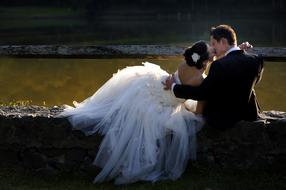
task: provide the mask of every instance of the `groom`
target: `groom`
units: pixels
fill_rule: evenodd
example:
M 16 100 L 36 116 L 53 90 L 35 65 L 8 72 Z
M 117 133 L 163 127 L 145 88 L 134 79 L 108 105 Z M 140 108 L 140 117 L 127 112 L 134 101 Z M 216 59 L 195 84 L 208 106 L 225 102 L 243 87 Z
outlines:
M 220 25 L 219 26 L 212 28 L 210 34 L 210 45 L 214 48 L 215 54 L 219 59 L 213 62 L 210 68 L 208 75 L 200 86 L 195 87 L 193 86 L 181 85 L 175 84 L 173 79 L 171 76 L 165 81 L 166 89 L 170 89 L 174 92 L 175 96 L 179 98 L 199 100 L 204 100 L 207 102 L 203 113 L 209 126 L 221 129 L 229 128 L 239 121 L 244 120 L 252 121 L 257 119 L 258 113 L 258 105 L 256 99 L 254 88 L 255 84 L 261 79 L 263 67 L 263 60 L 259 57 L 255 55 L 251 55 L 240 49 L 237 45 L 236 33 L 229 25 Z

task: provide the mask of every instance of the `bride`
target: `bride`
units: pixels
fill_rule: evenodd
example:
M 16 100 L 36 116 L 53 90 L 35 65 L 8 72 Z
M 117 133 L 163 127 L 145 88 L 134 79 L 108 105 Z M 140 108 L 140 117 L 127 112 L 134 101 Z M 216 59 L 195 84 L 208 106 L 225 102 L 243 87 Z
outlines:
M 138 181 L 150 181 L 154 182 L 159 180 L 168 179 L 174 180 L 180 177 L 184 171 L 189 159 L 196 159 L 196 134 L 201 128 L 204 122 L 201 115 L 204 103 L 191 100 L 187 101 L 175 98 L 171 91 L 165 91 L 162 83 L 169 75 L 166 71 L 162 70 L 159 66 L 151 63 L 146 62 L 141 66 L 131 66 L 119 71 L 98 90 L 90 97 L 80 103 L 74 102 L 74 107 L 66 105 L 64 110 L 59 117 L 67 117 L 75 129 L 83 131 L 87 136 L 96 133 L 104 134 L 104 138 L 94 161 L 94 164 L 102 168 L 101 172 L 94 179 L 95 183 L 104 181 L 115 180 L 115 184 L 121 184 L 132 183 Z M 203 80 L 203 74 L 207 64 L 212 57 L 210 48 L 205 42 L 199 41 L 191 47 L 186 49 L 184 54 L 185 62 L 180 65 L 174 75 L 176 82 L 180 84 L 199 85 Z

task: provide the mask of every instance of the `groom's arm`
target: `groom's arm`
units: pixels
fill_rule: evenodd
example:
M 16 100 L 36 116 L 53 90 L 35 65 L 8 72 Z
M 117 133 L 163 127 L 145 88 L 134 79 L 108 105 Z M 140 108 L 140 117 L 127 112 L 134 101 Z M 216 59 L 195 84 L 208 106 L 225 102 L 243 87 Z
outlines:
M 204 100 L 206 99 L 204 91 L 201 86 L 193 87 L 195 86 L 185 85 L 180 85 L 176 84 L 175 86 L 174 84 L 173 91 L 174 95 L 178 98 L 188 99 L 199 100 Z
M 219 65 L 218 66 L 217 62 L 214 62 L 210 68 L 208 76 L 206 77 L 200 86 L 181 85 L 175 84 L 172 89 L 175 96 L 179 98 L 189 99 L 198 100 L 205 100 L 207 99 L 209 95 L 211 95 L 213 89 L 215 88 L 216 82 L 218 80 L 220 69 L 218 69 Z
M 176 84 L 176 85 L 173 86 L 173 92 L 176 97 L 186 99 L 200 100 L 204 100 L 208 98 L 207 97 L 209 85 L 207 81 L 203 81 L 203 83 L 199 86 L 181 85 Z M 204 79 L 207 80 L 207 79 L 208 78 Z

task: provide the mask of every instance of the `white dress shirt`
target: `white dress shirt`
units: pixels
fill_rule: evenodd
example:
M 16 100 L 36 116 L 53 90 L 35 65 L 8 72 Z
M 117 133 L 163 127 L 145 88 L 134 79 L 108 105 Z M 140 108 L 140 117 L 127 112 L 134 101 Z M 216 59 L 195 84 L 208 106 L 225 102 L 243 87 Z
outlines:
M 224 54 L 226 55 L 233 51 L 242 50 L 237 46 L 235 46 L 231 48 Z

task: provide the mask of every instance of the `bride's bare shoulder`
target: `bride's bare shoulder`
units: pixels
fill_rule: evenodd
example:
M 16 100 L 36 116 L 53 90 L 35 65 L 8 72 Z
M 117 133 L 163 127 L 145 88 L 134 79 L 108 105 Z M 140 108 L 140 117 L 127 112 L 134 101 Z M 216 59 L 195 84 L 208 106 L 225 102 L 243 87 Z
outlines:
M 190 68 L 188 68 L 188 66 L 186 64 L 182 63 L 178 66 L 178 69 L 177 69 L 179 77 L 182 79 L 187 78 L 185 77 L 189 74 L 187 73 L 190 73 Z
M 186 64 L 183 63 L 179 64 L 179 65 L 177 69 L 179 73 L 183 71 L 185 66 L 185 65 Z
M 189 65 L 184 64 L 180 64 L 178 67 L 178 76 L 182 84 L 187 85 L 198 86 L 202 83 L 203 79 L 202 73 L 197 70 L 196 68 L 188 66 Z

